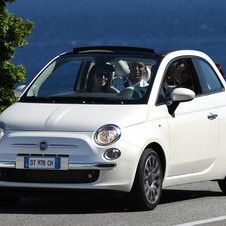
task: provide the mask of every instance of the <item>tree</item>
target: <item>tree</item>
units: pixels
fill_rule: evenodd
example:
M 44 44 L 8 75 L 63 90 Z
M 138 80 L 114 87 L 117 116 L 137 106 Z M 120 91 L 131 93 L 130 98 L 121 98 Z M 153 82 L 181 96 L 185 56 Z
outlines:
M 23 65 L 15 65 L 11 62 L 14 55 L 16 48 L 24 46 L 27 42 L 26 40 L 27 36 L 31 34 L 31 31 L 33 26 L 33 22 L 29 21 L 25 21 L 21 18 L 16 16 L 9 12 L 6 8 L 6 4 L 15 2 L 15 0 L 0 0 L 0 112 L 10 105 L 16 101 L 13 90 L 16 84 L 24 80 L 26 71 Z

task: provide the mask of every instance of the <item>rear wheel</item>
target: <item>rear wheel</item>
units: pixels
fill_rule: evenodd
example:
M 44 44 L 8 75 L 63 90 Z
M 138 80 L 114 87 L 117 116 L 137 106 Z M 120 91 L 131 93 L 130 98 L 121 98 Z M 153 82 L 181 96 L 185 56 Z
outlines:
M 162 166 L 160 159 L 158 155 L 154 150 L 149 148 L 144 151 L 139 162 L 135 179 L 133 187 L 130 195 L 133 202 L 139 209 L 146 210 L 151 210 L 155 208 L 158 204 L 161 196 L 162 188 L 163 173 Z

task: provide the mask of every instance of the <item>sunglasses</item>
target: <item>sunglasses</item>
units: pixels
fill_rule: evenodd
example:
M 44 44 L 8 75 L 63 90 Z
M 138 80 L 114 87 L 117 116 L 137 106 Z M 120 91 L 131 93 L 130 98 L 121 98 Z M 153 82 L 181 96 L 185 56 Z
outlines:
M 100 73 L 96 74 L 96 77 L 101 78 L 106 77 L 104 78 L 109 78 L 110 76 L 110 74 L 108 73 Z

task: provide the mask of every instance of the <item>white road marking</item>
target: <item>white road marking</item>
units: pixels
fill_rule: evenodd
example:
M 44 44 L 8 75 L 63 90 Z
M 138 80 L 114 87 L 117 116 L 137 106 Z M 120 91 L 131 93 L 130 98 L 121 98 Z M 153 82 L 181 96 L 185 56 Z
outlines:
M 210 218 L 202 220 L 190 222 L 185 223 L 176 225 L 173 226 L 191 226 L 203 224 L 213 222 L 219 221 L 226 220 L 226 216 L 219 216 L 221 217 Z

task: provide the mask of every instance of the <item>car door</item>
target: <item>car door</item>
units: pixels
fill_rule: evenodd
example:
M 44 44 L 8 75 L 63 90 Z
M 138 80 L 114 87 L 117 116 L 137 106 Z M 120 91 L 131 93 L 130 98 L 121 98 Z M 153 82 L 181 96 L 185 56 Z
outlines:
M 226 157 L 225 151 L 226 141 L 226 135 L 225 131 L 226 125 L 226 94 L 224 85 L 222 83 L 226 84 L 225 83 L 224 78 L 223 80 L 222 74 L 217 75 L 216 71 L 213 68 L 208 62 L 200 58 L 196 58 L 198 57 L 192 59 L 193 62 L 197 72 L 201 80 L 202 79 L 203 80 L 202 85 L 203 83 L 203 91 L 210 96 L 213 102 L 214 114 L 212 117 L 216 119 L 216 117 L 219 124 L 219 147 L 217 155 L 218 164 L 216 164 L 216 167 L 221 169 L 219 172 L 223 169 L 223 174 L 225 177 L 225 167 L 221 167 L 225 165 Z M 218 163 L 221 162 L 220 164 Z
M 215 111 L 212 97 L 207 90 L 203 90 L 203 80 L 199 78 L 201 72 L 198 73 L 191 59 L 189 58 L 184 58 L 176 61 L 183 61 L 186 66 L 187 73 L 190 80 L 187 84 L 182 81 L 187 79 L 181 77 L 179 86 L 182 87 L 192 89 L 196 93 L 196 97 L 192 101 L 180 103 L 173 116 L 169 114 L 167 119 L 168 121 L 170 136 L 170 147 L 168 176 L 175 176 L 192 174 L 205 171 L 214 164 L 217 155 L 219 136 L 219 122 Z M 181 72 L 182 77 L 184 76 Z

